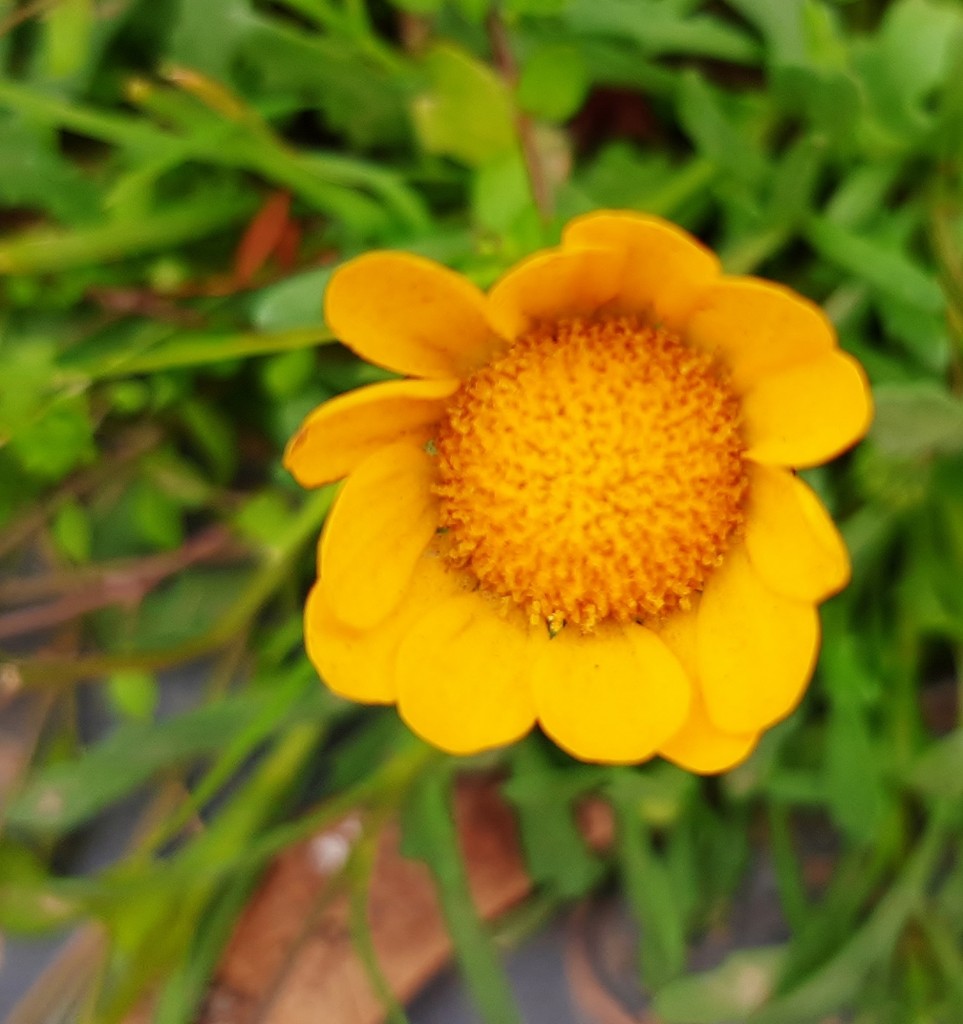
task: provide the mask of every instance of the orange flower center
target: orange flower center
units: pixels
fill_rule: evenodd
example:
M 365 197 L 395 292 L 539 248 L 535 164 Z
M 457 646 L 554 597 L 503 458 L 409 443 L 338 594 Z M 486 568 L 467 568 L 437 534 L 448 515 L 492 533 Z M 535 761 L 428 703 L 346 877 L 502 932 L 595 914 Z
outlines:
M 626 622 L 659 618 L 686 606 L 720 562 L 743 521 L 747 482 L 739 403 L 711 357 L 688 347 L 675 334 L 623 317 L 596 321 L 578 319 L 539 326 L 515 342 L 507 352 L 467 379 L 451 400 L 435 440 L 439 463 L 440 520 L 450 564 L 475 576 L 482 588 L 521 607 L 534 623 L 544 620 L 553 632 L 570 622 L 587 632 L 605 621 Z

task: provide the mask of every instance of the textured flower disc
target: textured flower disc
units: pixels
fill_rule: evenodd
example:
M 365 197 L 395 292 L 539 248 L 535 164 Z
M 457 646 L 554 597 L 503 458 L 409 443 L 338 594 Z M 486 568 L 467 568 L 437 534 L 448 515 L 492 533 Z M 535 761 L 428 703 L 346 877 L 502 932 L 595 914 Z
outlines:
M 689 605 L 742 527 L 747 481 L 739 403 L 712 357 L 688 347 L 675 334 L 624 317 L 598 320 L 575 319 L 540 326 L 517 340 L 507 352 L 468 378 L 451 399 L 435 439 L 439 468 L 440 519 L 451 563 L 472 573 L 486 591 L 521 606 L 534 624 L 543 619 L 553 631 L 569 622 L 588 632 L 601 623 L 657 619 Z

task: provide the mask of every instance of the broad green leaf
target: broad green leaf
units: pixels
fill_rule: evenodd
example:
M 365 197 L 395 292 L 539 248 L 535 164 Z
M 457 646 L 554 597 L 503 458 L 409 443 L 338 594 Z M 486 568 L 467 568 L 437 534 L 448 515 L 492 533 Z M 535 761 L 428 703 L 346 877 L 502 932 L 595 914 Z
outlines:
M 672 878 L 663 859 L 656 851 L 649 827 L 640 811 L 635 787 L 627 776 L 613 772 L 607 788 L 616 813 L 617 825 L 617 850 L 622 882 L 641 928 L 639 959 L 641 974 L 648 987 L 659 988 L 684 969 L 686 949 L 683 903 L 677 896 L 672 883 Z
M 100 198 L 96 186 L 58 153 L 56 137 L 51 133 L 30 129 L 22 121 L 0 113 L 0 204 L 8 208 L 19 208 L 46 212 L 66 224 L 75 224 L 91 219 L 98 209 Z
M 655 1009 L 664 1024 L 730 1024 L 735 1021 L 742 1021 L 762 1005 L 774 990 L 786 955 L 785 947 L 773 946 L 730 953 L 721 965 L 711 970 L 687 975 L 669 982 L 655 996 Z
M 548 44 L 535 49 L 525 60 L 517 89 L 517 100 L 522 109 L 537 117 L 556 122 L 562 122 L 574 115 L 582 105 L 590 84 L 587 67 L 579 49 L 575 46 L 563 44 Z
M 883 758 L 873 742 L 864 713 L 850 694 L 847 699 L 837 698 L 834 702 L 827 726 L 826 745 L 826 787 L 829 798 L 829 807 L 834 819 L 855 846 L 868 846 L 875 841 L 885 807 L 885 796 L 881 775 Z
M 141 480 L 134 486 L 132 494 L 132 508 L 134 521 L 140 536 L 150 547 L 171 550 L 176 549 L 184 540 L 184 526 L 181 506 L 164 491 L 148 480 Z
M 913 788 L 931 798 L 944 798 L 957 801 L 963 797 L 963 729 L 958 728 L 948 735 L 940 738 L 923 750 L 911 767 L 909 781 Z
M 935 384 L 920 381 L 904 384 L 884 384 L 875 389 L 876 415 L 869 435 L 881 451 L 890 456 L 906 458 L 963 451 L 963 402 Z
M 27 472 L 46 481 L 57 481 L 79 466 L 89 464 L 96 456 L 90 412 L 86 396 L 82 394 L 55 398 L 41 408 L 36 417 L 19 428 L 10 439 L 10 449 Z
M 466 52 L 448 44 L 439 44 L 432 49 L 423 61 L 430 86 L 413 100 L 412 113 L 421 145 L 427 152 L 448 156 L 469 166 L 479 166 L 509 150 L 514 144 L 515 135 L 512 105 L 507 86 L 495 72 Z
M 699 73 L 689 69 L 680 76 L 677 100 L 678 112 L 682 128 L 691 138 L 700 154 L 710 160 L 740 182 L 751 183 L 754 187 L 767 175 L 768 170 L 754 137 L 758 126 L 753 123 L 756 112 L 749 101 L 726 93 L 712 85 Z
M 75 74 L 84 66 L 94 26 L 94 10 L 92 0 L 61 0 L 48 14 L 43 22 L 46 54 L 46 71 L 51 79 L 63 79 Z
M 434 877 L 445 922 L 468 986 L 487 1024 L 522 1024 L 510 987 L 499 962 L 497 953 L 476 912 L 467 881 L 464 862 L 461 858 L 451 803 L 450 773 L 435 765 L 425 773 L 416 784 L 409 800 L 404 818 L 402 851 L 425 862 Z
M 663 0 L 569 0 L 565 12 L 567 21 L 580 33 L 607 35 L 633 41 L 642 54 L 649 56 L 675 54 L 709 57 L 741 64 L 755 64 L 761 55 L 752 37 L 730 24 L 710 15 L 690 14 Z
M 330 701 L 320 687 L 284 686 L 240 694 L 157 723 L 130 721 L 118 727 L 114 733 L 76 758 L 51 764 L 35 774 L 7 807 L 7 819 L 11 827 L 46 836 L 60 835 L 80 825 L 128 793 L 146 784 L 158 772 L 218 751 L 227 738 L 260 721 L 276 723 L 320 718 L 330 709 Z
M 477 169 L 472 180 L 471 200 L 474 217 L 480 227 L 499 234 L 508 234 L 520 218 L 531 209 L 532 197 L 527 171 L 521 155 L 514 147 L 501 156 L 489 161 Z
M 215 404 L 192 398 L 179 404 L 178 412 L 190 438 L 201 454 L 210 474 L 216 482 L 225 483 L 233 477 L 239 462 L 238 443 L 233 422 Z
M 937 312 L 943 309 L 945 299 L 933 274 L 893 246 L 880 243 L 869 237 L 851 232 L 821 216 L 813 216 L 808 219 L 805 230 L 806 238 L 822 257 L 852 275 L 907 304 L 928 312 Z
M 73 923 L 86 910 L 84 897 L 87 887 L 82 881 L 63 880 L 50 877 L 37 856 L 26 848 L 7 840 L 0 847 L 0 928 L 12 935 L 41 935 Z
M 106 680 L 106 690 L 111 704 L 122 718 L 138 722 L 149 722 L 153 718 L 158 704 L 159 694 L 156 676 L 151 673 L 133 669 L 112 673 Z
M 728 4 L 752 23 L 765 39 L 767 63 L 771 65 L 793 65 L 806 63 L 807 49 L 805 18 L 806 0 L 781 0 L 777 3 L 767 0 L 727 0 Z
M 251 304 L 251 316 L 253 324 L 258 330 L 267 332 L 290 330 L 300 328 L 320 328 L 323 322 L 322 313 L 322 298 L 332 272 L 329 268 L 318 268 L 291 276 L 256 293 Z
M 90 516 L 87 510 L 75 500 L 69 499 L 60 504 L 51 524 L 52 535 L 61 553 L 73 562 L 84 563 L 90 561 L 92 540 Z
M 512 750 L 512 775 L 502 790 L 516 808 L 527 868 L 533 880 L 565 900 L 585 894 L 600 878 L 603 864 L 587 847 L 576 825 L 574 799 L 599 783 L 599 773 L 594 770 L 563 771 L 555 769 L 534 743 L 522 743 Z

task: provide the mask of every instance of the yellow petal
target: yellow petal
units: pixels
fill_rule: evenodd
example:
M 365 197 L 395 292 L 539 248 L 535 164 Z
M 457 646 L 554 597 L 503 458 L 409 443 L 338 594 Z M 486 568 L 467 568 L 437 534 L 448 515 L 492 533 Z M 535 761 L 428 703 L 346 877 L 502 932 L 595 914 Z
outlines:
M 530 656 L 528 632 L 521 618 L 506 619 L 499 615 L 491 602 L 478 592 L 452 597 L 427 612 L 409 630 L 398 651 L 396 663 L 399 713 L 413 731 L 434 745 L 452 754 L 469 754 L 510 743 L 529 731 L 536 720 L 528 676 Z
M 325 296 L 325 318 L 337 337 L 367 361 L 407 375 L 434 378 L 461 377 L 486 362 L 495 341 L 484 317 L 484 297 L 480 290 L 462 276 L 428 259 L 401 252 L 372 252 L 345 263 L 333 275 Z
M 545 634 L 537 636 L 532 678 L 539 720 L 546 733 L 563 748 L 582 760 L 610 763 L 635 763 L 649 758 L 682 724 L 689 709 L 691 686 L 685 671 L 663 642 L 653 632 L 638 624 L 621 628 L 611 627 L 583 637 L 570 626 L 550 640 Z
M 662 756 L 685 769 L 700 774 L 715 774 L 726 771 L 747 759 L 758 744 L 759 733 L 734 734 L 721 731 L 710 721 L 701 698 L 693 699 L 689 716 L 680 731 L 661 747 L 659 752 Z
M 812 490 L 801 480 L 786 470 L 751 464 L 749 498 L 745 537 L 746 548 L 753 567 L 768 587 L 781 594 L 804 601 L 819 602 L 842 589 L 850 579 L 850 564 L 846 547 L 830 516 Z
M 696 626 L 698 678 L 709 717 L 718 730 L 735 733 L 747 733 L 760 730 L 787 716 L 799 702 L 812 673 L 818 651 L 820 631 L 815 606 L 779 595 L 765 586 L 751 565 L 742 546 L 728 552 L 724 563 L 707 581 L 699 607 Z
M 720 267 L 715 255 L 684 230 L 657 217 L 631 213 L 599 211 L 577 218 L 568 225 L 563 236 L 563 247 L 584 246 L 610 248 L 625 254 L 625 261 L 616 294 L 618 311 L 638 313 L 650 322 L 674 330 L 680 330 L 700 292 L 718 277 Z
M 369 630 L 355 630 L 339 621 L 331 612 L 318 584 L 312 589 L 305 608 L 305 640 L 308 655 L 326 684 L 336 693 L 346 698 L 366 703 L 392 703 L 396 697 L 395 661 L 399 645 L 412 623 L 438 604 L 463 591 L 460 578 L 446 570 L 440 558 L 426 553 L 415 566 L 410 584 L 398 606 L 383 620 Z
M 812 466 L 829 460 L 848 448 L 866 433 L 872 418 L 872 401 L 868 383 L 860 365 L 844 352 L 835 351 L 761 378 L 743 397 L 742 411 L 749 458 L 762 463 L 796 467 Z
M 615 297 L 626 258 L 625 253 L 613 250 L 581 248 L 573 250 L 547 250 L 520 263 L 497 282 L 489 293 L 488 316 L 493 329 L 505 339 L 512 340 L 538 322 L 576 316 L 591 316 Z
M 688 715 L 681 729 L 661 746 L 659 753 L 685 769 L 702 774 L 712 774 L 727 770 L 747 758 L 757 744 L 758 733 L 727 733 L 717 728 L 709 719 L 698 683 L 697 672 L 697 639 L 698 599 L 690 610 L 669 616 L 660 626 L 658 634 L 682 665 L 693 682 L 693 696 Z
M 737 391 L 743 392 L 763 376 L 797 363 L 811 360 L 837 348 L 836 335 L 832 324 L 819 307 L 788 289 L 766 281 L 750 278 L 722 278 L 701 293 L 685 327 L 685 339 L 695 347 L 718 354 L 730 371 L 733 385 Z
M 437 528 L 437 508 L 431 489 L 435 471 L 432 459 L 416 445 L 400 443 L 380 449 L 361 463 L 349 477 L 335 501 L 324 528 L 320 545 L 320 585 L 327 605 L 338 619 L 357 630 L 371 627 L 396 607 L 410 582 L 413 568 L 427 547 Z
M 431 428 L 443 415 L 446 401 L 460 385 L 457 379 L 403 380 L 378 383 L 333 398 L 311 412 L 288 444 L 284 456 L 284 466 L 303 487 L 315 487 L 344 477 L 364 459 L 385 445 L 404 440 L 420 444 L 429 439 Z

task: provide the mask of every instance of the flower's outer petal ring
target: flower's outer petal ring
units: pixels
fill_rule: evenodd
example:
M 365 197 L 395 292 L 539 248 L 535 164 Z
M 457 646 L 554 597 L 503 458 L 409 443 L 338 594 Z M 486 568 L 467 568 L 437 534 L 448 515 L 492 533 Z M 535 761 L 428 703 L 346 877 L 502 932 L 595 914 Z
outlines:
M 700 687 L 711 722 L 722 732 L 745 733 L 759 731 L 788 715 L 799 702 L 814 669 L 820 638 L 819 620 L 814 605 L 785 597 L 767 588 L 750 563 L 743 546 L 729 551 L 723 564 L 710 576 L 701 598 L 696 625 L 697 668 Z
M 808 467 L 827 461 L 848 448 L 866 433 L 872 418 L 872 401 L 868 383 L 861 366 L 843 351 L 834 351 L 761 378 L 743 397 L 742 410 L 748 457 L 760 463 L 794 467 Z
M 700 292 L 718 278 L 720 271 L 719 262 L 715 255 L 684 230 L 657 217 L 631 213 L 599 211 L 579 217 L 570 222 L 563 235 L 563 248 L 594 247 L 610 248 L 625 254 L 625 262 L 615 298 L 618 311 L 638 313 L 651 323 L 679 332 Z
M 670 615 L 659 628 L 659 636 L 676 657 L 694 682 L 693 697 L 688 715 L 681 729 L 660 747 L 659 754 L 683 768 L 701 774 L 715 774 L 729 769 L 747 758 L 757 744 L 759 734 L 754 732 L 737 734 L 720 731 L 709 719 L 698 683 L 696 633 L 698 606 L 697 601 L 690 610 Z
M 710 720 L 701 699 L 696 697 L 684 726 L 670 740 L 663 744 L 659 751 L 660 755 L 686 770 L 705 775 L 721 773 L 734 767 L 748 758 L 758 743 L 759 733 L 734 734 L 722 732 Z
M 343 624 L 332 614 L 324 599 L 320 586 L 316 584 L 309 595 L 305 611 L 305 639 L 308 655 L 328 687 L 345 698 L 366 703 L 392 703 L 396 698 L 395 660 L 399 644 L 415 620 L 440 603 L 464 591 L 458 577 L 446 570 L 440 558 L 426 553 L 416 564 L 410 585 L 398 606 L 382 621 L 369 630 L 356 630 Z
M 485 299 L 483 293 L 466 278 L 428 259 L 402 252 L 371 252 L 345 263 L 334 273 L 325 294 L 325 318 L 336 336 L 368 362 L 411 376 L 434 378 L 462 377 L 486 362 L 496 342 L 484 317 Z
M 685 326 L 684 337 L 693 346 L 718 355 L 729 370 L 733 387 L 741 394 L 764 376 L 797 363 L 809 361 L 837 348 L 835 329 L 819 307 L 788 289 L 766 281 L 747 278 L 724 278 L 712 284 L 700 294 Z
M 570 250 L 549 250 L 534 255 L 507 272 L 491 289 L 488 299 L 488 317 L 493 329 L 504 339 L 513 340 L 538 322 L 578 316 L 590 316 L 609 304 L 616 296 L 626 257 L 624 252 L 610 249 L 582 248 Z
M 400 443 L 382 448 L 364 460 L 347 479 L 328 516 L 320 542 L 320 586 L 326 604 L 341 622 L 358 630 L 374 626 L 397 606 L 410 582 L 414 566 L 427 547 L 437 528 L 437 508 L 431 489 L 435 471 L 433 460 L 420 448 L 410 443 Z
M 530 660 L 528 631 L 520 616 L 512 619 L 502 617 L 488 600 L 478 592 L 456 596 L 437 605 L 414 623 L 400 645 L 396 660 L 399 713 L 412 730 L 429 742 L 451 754 L 470 754 L 513 742 L 531 729 L 536 717 L 527 674 Z
M 608 627 L 584 637 L 573 628 L 566 628 L 553 638 L 537 637 L 532 676 L 538 718 L 544 730 L 557 744 L 582 760 L 606 763 L 636 763 L 651 757 L 660 746 L 682 726 L 690 707 L 691 683 L 684 669 L 655 633 L 640 624 L 623 627 Z
M 443 414 L 446 400 L 460 386 L 457 379 L 399 380 L 374 384 L 333 398 L 311 412 L 285 449 L 284 464 L 302 487 L 314 487 L 343 478 L 368 456 L 386 445 L 403 440 L 421 443 L 428 439 L 430 428 Z
M 830 516 L 812 490 L 801 480 L 787 470 L 755 464 L 750 466 L 749 502 L 745 533 L 746 549 L 753 567 L 769 588 L 785 596 L 808 602 L 820 602 L 843 588 L 850 579 L 850 563 L 845 544 Z

